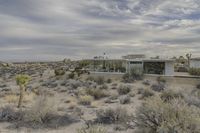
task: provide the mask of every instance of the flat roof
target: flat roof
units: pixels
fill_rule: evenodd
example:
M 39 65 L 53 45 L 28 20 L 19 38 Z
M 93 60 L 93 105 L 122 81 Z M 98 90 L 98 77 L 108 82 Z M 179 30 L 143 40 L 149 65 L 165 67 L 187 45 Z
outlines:
M 171 59 L 134 59 L 130 60 L 127 61 L 138 61 L 151 62 L 175 62 L 175 60 Z
M 197 58 L 191 58 L 191 60 L 195 60 L 200 61 L 200 57 L 195 57 Z

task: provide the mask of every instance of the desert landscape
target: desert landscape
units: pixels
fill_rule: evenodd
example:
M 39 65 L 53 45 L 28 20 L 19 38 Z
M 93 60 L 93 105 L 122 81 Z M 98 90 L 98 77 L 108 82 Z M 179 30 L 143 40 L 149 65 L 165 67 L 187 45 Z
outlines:
M 67 62 L 35 63 L 5 64 L 0 67 L 1 72 L 0 87 L 1 94 L 0 103 L 0 132 L 4 133 L 33 133 L 37 132 L 44 133 L 114 133 L 152 133 L 156 132 L 163 133 L 173 132 L 184 133 L 198 133 L 200 129 L 200 79 L 196 78 L 187 78 L 159 76 L 157 75 L 153 76 L 143 75 L 134 71 L 129 74 L 125 74 L 121 76 L 104 76 L 75 69 L 81 63 L 74 61 Z M 23 98 L 19 107 L 19 100 L 24 86 Z
M 200 133 L 200 0 L 0 0 L 0 133 Z

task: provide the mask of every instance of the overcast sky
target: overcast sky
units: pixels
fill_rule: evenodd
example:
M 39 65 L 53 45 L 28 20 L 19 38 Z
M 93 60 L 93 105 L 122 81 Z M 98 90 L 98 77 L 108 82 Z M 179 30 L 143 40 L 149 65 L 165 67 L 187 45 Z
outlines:
M 185 55 L 185 53 L 190 52 L 195 56 L 200 56 L 200 0 L 0 0 L 0 60 L 7 60 L 11 61 L 22 60 L 60 60 L 64 58 L 71 58 L 75 59 L 82 58 L 91 58 L 96 55 L 101 55 L 105 52 L 113 58 L 117 58 L 127 54 L 134 54 L 143 53 L 149 56 L 161 55 L 162 56 Z

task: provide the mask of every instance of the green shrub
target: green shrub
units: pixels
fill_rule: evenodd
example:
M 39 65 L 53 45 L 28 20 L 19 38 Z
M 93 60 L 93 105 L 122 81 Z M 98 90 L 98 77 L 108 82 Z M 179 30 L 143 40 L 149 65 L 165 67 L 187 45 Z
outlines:
M 131 91 L 131 87 L 127 85 L 120 85 L 118 89 L 117 90 L 120 95 L 124 95 L 129 93 Z
M 157 79 L 158 83 L 166 83 L 166 79 L 163 77 L 159 76 Z
M 200 76 L 200 68 L 190 68 L 189 71 L 190 75 Z
M 136 80 L 142 80 L 143 78 L 143 72 L 142 68 L 138 67 L 135 67 L 131 69 L 129 73 L 124 74 L 122 78 L 123 82 L 128 83 L 130 83 Z
M 200 84 L 199 84 L 195 87 L 198 89 L 200 89 Z
M 56 76 L 61 76 L 65 74 L 65 71 L 62 69 L 55 69 L 54 72 Z
M 68 76 L 69 79 L 74 79 L 75 75 L 72 71 Z
M 83 95 L 85 96 L 80 96 L 79 101 L 80 104 L 85 105 L 91 105 L 91 103 L 93 99 L 93 97 L 89 95 Z
M 95 78 L 95 82 L 99 85 L 103 85 L 105 82 L 105 78 L 103 76 L 99 76 Z
M 86 94 L 89 95 L 93 96 L 95 98 L 93 99 L 98 99 L 108 96 L 107 92 L 105 90 L 99 89 L 93 88 L 95 89 L 89 88 L 87 89 L 86 90 Z
M 120 98 L 120 104 L 128 104 L 132 101 L 131 100 L 130 96 L 125 96 L 127 95 L 123 96 Z
M 149 99 L 145 101 L 144 101 L 143 105 L 138 108 L 136 112 L 136 119 L 137 127 L 140 132 L 147 133 L 198 133 L 200 130 L 200 109 L 197 108 L 193 106 L 188 106 L 183 100 L 177 99 L 173 100 L 170 102 L 165 102 L 159 97 L 153 97 Z
M 103 109 L 98 110 L 96 116 L 97 114 L 97 120 L 99 123 L 108 124 L 119 123 L 123 124 L 129 121 L 130 120 L 130 116 L 125 108 L 118 107 L 116 108 L 111 109 L 113 108 L 111 108 L 103 110 Z
M 88 128 L 82 128 L 77 130 L 77 133 L 108 133 L 106 129 L 104 127 L 97 125 L 93 125 L 95 126 L 92 126 Z
M 167 90 L 163 91 L 161 95 L 160 96 L 163 101 L 168 102 L 174 99 L 183 98 L 184 98 L 183 94 L 180 92 L 176 91 L 169 89 L 171 90 Z
M 108 78 L 106 82 L 110 84 L 111 82 L 112 84 L 112 79 L 109 78 L 109 80 Z
M 154 92 L 152 90 L 148 89 L 139 90 L 142 91 L 139 93 L 143 96 L 140 98 L 144 99 L 142 98 L 147 98 L 153 96 L 154 96 Z

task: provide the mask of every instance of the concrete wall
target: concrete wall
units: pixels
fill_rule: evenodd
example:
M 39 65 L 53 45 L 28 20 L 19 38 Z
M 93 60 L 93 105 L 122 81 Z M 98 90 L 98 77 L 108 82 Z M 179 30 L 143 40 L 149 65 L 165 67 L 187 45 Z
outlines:
M 191 60 L 190 63 L 190 68 L 200 68 L 200 60 Z
M 172 62 L 165 62 L 165 75 L 168 76 L 174 76 L 174 63 Z

